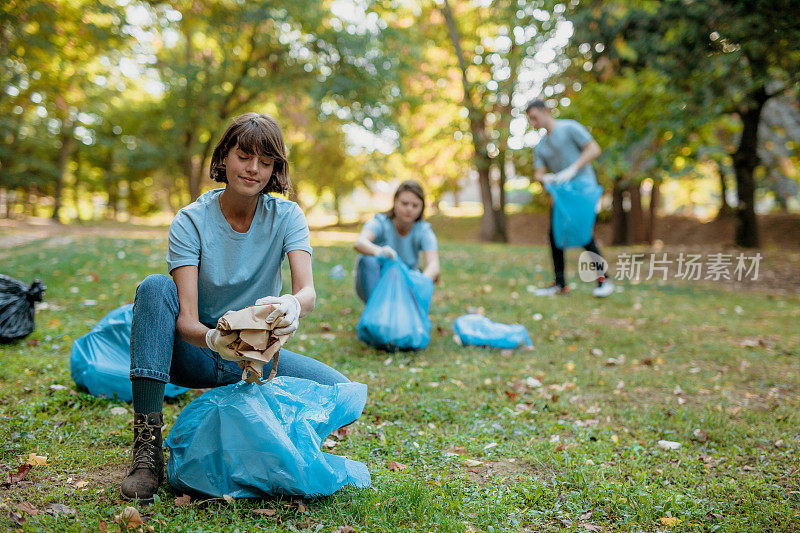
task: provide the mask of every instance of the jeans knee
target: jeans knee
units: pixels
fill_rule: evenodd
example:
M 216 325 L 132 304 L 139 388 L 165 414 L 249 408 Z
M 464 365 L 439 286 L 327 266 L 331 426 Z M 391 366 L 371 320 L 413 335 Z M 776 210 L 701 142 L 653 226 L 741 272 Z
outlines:
M 362 273 L 366 273 L 380 270 L 380 264 L 378 260 L 375 256 L 367 255 L 360 255 L 357 262 L 356 266 L 356 270 Z
M 136 292 L 136 300 L 143 298 L 148 301 L 157 301 L 161 298 L 169 302 L 177 302 L 177 288 L 173 280 L 168 276 L 161 274 L 153 274 L 146 277 L 138 286 Z

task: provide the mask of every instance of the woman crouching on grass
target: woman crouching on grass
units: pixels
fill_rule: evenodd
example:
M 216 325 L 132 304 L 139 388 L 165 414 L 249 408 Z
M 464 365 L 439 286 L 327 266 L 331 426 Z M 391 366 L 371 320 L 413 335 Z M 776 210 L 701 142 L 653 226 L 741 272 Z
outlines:
M 415 181 L 409 180 L 400 184 L 394 195 L 392 208 L 386 212 L 377 214 L 365 224 L 354 244 L 355 250 L 362 254 L 357 258 L 355 277 L 355 290 L 360 299 L 365 302 L 369 299 L 380 277 L 380 267 L 376 257 L 383 257 L 402 260 L 411 270 L 419 270 L 419 254 L 423 254 L 425 267 L 422 273 L 435 282 L 438 278 L 440 268 L 437 239 L 429 223 L 423 220 L 425 204 L 423 188 Z
M 133 461 L 120 487 L 123 498 L 150 502 L 164 479 L 164 456 L 162 446 L 162 409 L 166 382 L 192 388 L 210 388 L 239 382 L 243 372 L 237 363 L 219 357 L 234 355 L 230 346 L 237 334 L 222 335 L 215 328 L 218 319 L 229 310 L 238 310 L 256 304 L 278 304 L 274 319 L 275 335 L 291 335 L 298 329 L 299 319 L 313 310 L 316 297 L 313 281 L 309 231 L 305 216 L 297 204 L 269 193 L 287 194 L 290 188 L 283 135 L 277 122 L 269 115 L 248 113 L 235 118 L 212 153 L 211 178 L 225 184 L 225 188 L 209 191 L 179 211 L 170 226 L 167 259 L 170 276 L 150 275 L 136 289 L 131 336 L 131 372 L 134 414 Z M 320 361 L 282 349 L 278 358 L 277 375 L 303 378 L 330 385 L 349 381 L 345 376 Z M 293 291 L 280 296 L 282 285 L 281 264 L 288 257 Z

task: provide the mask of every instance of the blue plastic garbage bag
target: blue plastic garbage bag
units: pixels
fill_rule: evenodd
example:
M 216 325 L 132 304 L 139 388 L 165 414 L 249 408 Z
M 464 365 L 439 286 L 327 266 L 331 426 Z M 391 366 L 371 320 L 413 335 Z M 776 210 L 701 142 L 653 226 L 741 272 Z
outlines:
M 71 376 L 78 387 L 84 387 L 94 396 L 116 398 L 128 402 L 132 402 L 132 386 L 130 378 L 130 341 L 133 304 L 127 304 L 113 310 L 101 319 L 90 332 L 73 341 L 70 363 Z M 165 396 L 176 397 L 190 389 L 166 384 Z
M 494 322 L 482 315 L 476 314 L 466 314 L 455 319 L 453 329 L 462 345 L 484 346 L 507 349 L 512 349 L 521 345 L 532 346 L 532 342 L 526 329 L 523 325 L 515 324 L 510 325 Z
M 420 272 L 410 270 L 402 261 L 379 258 L 381 269 L 380 277 L 364 309 L 357 325 L 357 337 L 363 342 L 387 351 L 424 349 L 429 344 L 431 324 L 428 314 L 433 293 L 433 282 Z
M 603 188 L 595 183 L 587 183 L 581 180 L 574 180 L 562 184 L 546 183 L 545 187 L 553 198 L 552 228 L 555 243 L 558 248 L 583 247 L 593 239 L 593 231 L 596 215 L 595 207 L 603 192 Z
M 278 377 L 262 385 L 243 382 L 212 389 L 191 402 L 180 414 L 166 441 L 171 453 L 167 468 L 168 482 L 178 491 L 221 497 L 226 494 L 236 498 L 266 497 L 279 494 L 309 496 L 330 495 L 348 483 L 363 489 L 371 484 L 368 468 L 362 463 L 319 450 L 323 439 L 333 431 L 356 420 L 361 414 L 366 403 L 367 385 L 351 382 L 329 386 L 301 378 Z

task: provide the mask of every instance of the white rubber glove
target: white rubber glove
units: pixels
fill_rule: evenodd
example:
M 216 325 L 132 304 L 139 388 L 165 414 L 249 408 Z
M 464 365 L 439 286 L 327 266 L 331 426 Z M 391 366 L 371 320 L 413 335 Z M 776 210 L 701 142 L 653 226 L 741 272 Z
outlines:
M 567 182 L 574 178 L 577 173 L 579 169 L 577 164 L 573 163 L 573 164 L 558 172 L 553 175 L 553 182 L 559 184 Z
M 266 318 L 267 323 L 272 323 L 274 328 L 273 331 L 276 335 L 293 335 L 299 327 L 299 320 L 301 309 L 299 301 L 293 294 L 285 294 L 279 297 L 271 296 L 258 299 L 255 305 L 272 304 L 277 304 L 277 308 Z
M 382 257 L 387 258 L 393 260 L 397 260 L 397 252 L 389 245 L 380 247 L 376 255 L 378 257 Z
M 224 334 L 220 331 L 216 329 L 211 329 L 206 333 L 205 340 L 208 347 L 209 348 L 224 357 L 235 357 L 236 355 L 235 351 L 228 346 L 235 341 L 238 335 L 234 332 Z

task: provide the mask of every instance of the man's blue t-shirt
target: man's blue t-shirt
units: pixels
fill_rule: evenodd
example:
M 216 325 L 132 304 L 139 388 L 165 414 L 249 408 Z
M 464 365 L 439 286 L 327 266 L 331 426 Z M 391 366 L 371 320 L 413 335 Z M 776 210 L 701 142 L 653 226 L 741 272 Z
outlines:
M 259 297 L 280 295 L 282 284 L 281 265 L 286 254 L 294 249 L 312 253 L 307 222 L 304 214 L 296 203 L 269 195 L 260 195 L 253 220 L 247 233 L 239 233 L 232 229 L 220 210 L 219 197 L 224 189 L 215 189 L 204 194 L 178 212 L 170 226 L 167 257 L 169 272 L 181 266 L 198 265 L 198 308 L 200 322 L 213 326 L 227 310 L 237 310 L 253 305 Z
M 593 140 L 592 136 L 583 125 L 573 119 L 557 119 L 551 133 L 545 135 L 536 146 L 534 151 L 535 157 L 534 168 L 541 167 L 546 167 L 550 173 L 555 173 L 561 171 L 573 163 L 578 159 L 586 144 Z M 573 180 L 579 180 L 588 184 L 596 184 L 596 178 L 591 164 L 587 164 L 579 170 Z
M 374 244 L 381 246 L 391 246 L 397 253 L 399 258 L 411 269 L 418 269 L 420 251 L 436 250 L 438 246 L 437 240 L 428 221 L 418 221 L 413 224 L 409 233 L 405 236 L 399 236 L 392 220 L 382 213 L 378 213 L 364 225 L 364 230 L 370 230 L 375 236 Z

